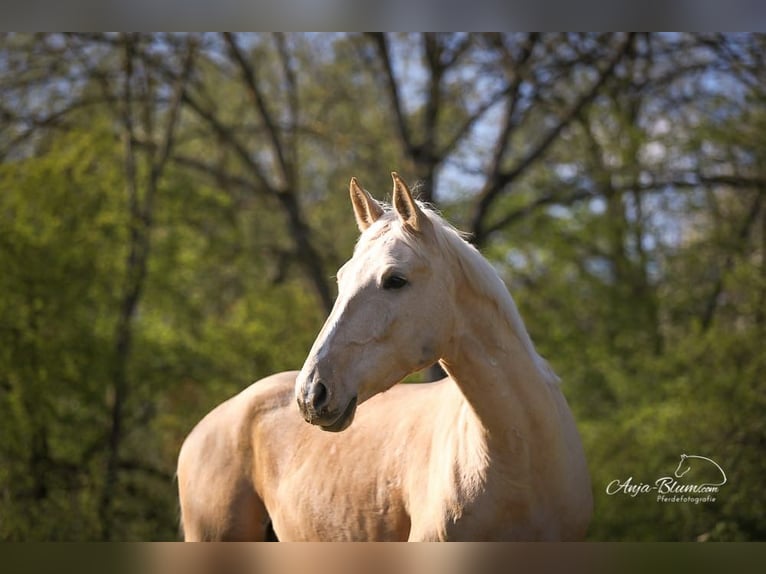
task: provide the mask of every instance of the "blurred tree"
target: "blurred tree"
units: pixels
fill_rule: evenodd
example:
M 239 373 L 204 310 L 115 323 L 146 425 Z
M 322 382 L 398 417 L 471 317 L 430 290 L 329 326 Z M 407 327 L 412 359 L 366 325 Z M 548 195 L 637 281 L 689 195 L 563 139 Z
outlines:
M 356 236 L 345 188 L 354 174 L 380 198 L 389 187 L 381 175 L 394 169 L 419 182 L 421 197 L 441 208 L 493 261 L 517 299 L 535 341 L 560 374 L 583 435 L 597 497 L 592 539 L 758 539 L 766 534 L 766 509 L 759 489 L 763 466 L 763 334 L 766 312 L 766 229 L 765 199 L 766 49 L 763 35 L 614 34 L 6 34 L 0 37 L 0 319 L 0 539 L 172 539 L 177 536 L 176 495 L 172 479 L 177 449 L 191 426 L 217 403 L 263 375 L 299 366 L 333 300 L 332 274 L 350 253 Z M 713 456 L 731 479 L 716 503 L 685 505 L 607 496 L 603 487 L 615 477 L 649 480 L 670 473 L 680 452 Z
M 107 540 L 111 539 L 114 521 L 113 506 L 120 462 L 120 451 L 124 441 L 125 405 L 130 386 L 128 371 L 134 339 L 134 320 L 145 285 L 151 249 L 155 200 L 163 173 L 173 148 L 181 101 L 194 62 L 194 42 L 188 40 L 177 82 L 173 87 L 168 109 L 164 111 L 163 126 L 156 127 L 155 89 L 156 83 L 151 70 L 144 68 L 140 80 L 135 77 L 136 52 L 140 45 L 135 34 L 121 37 L 122 51 L 122 87 L 112 87 L 104 76 L 101 83 L 105 99 L 117 102 L 117 108 L 124 144 L 124 165 L 129 217 L 128 224 L 129 243 L 125 264 L 125 275 L 114 338 L 114 358 L 112 364 L 112 402 L 104 485 L 100 500 L 101 537 Z M 144 152 L 144 166 L 140 165 L 135 143 L 136 133 L 136 115 L 143 121 L 140 128 L 150 144 L 141 148 Z M 143 166 L 146 173 L 140 173 Z

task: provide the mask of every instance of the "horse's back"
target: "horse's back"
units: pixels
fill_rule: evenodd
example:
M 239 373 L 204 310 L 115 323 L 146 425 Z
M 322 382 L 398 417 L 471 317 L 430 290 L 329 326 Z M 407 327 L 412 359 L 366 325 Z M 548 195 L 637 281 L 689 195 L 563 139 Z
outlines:
M 260 413 L 285 407 L 292 399 L 292 389 L 297 372 L 284 372 L 262 379 L 216 407 L 198 423 L 185 440 L 180 451 L 177 472 L 182 526 L 186 540 L 264 540 L 269 530 L 269 517 L 253 485 L 254 454 L 251 433 L 254 422 Z

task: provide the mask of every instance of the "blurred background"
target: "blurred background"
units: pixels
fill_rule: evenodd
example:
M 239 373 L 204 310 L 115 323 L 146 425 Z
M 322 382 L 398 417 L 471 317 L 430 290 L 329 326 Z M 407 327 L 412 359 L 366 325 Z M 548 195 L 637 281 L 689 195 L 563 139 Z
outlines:
M 352 175 L 381 200 L 391 192 L 390 171 L 396 170 L 483 251 L 505 280 L 540 351 L 559 374 L 585 443 L 597 502 L 590 540 L 752 540 L 766 538 L 766 418 L 766 36 L 757 34 L 4 34 L 0 36 L 0 540 L 178 540 L 175 461 L 182 439 L 211 408 L 268 373 L 299 368 L 335 297 L 334 271 L 350 256 L 357 233 L 346 188 Z M 672 473 L 682 453 L 710 456 L 726 470 L 728 481 L 712 503 L 659 503 L 652 497 L 608 496 L 604 487 L 614 479 L 649 482 Z

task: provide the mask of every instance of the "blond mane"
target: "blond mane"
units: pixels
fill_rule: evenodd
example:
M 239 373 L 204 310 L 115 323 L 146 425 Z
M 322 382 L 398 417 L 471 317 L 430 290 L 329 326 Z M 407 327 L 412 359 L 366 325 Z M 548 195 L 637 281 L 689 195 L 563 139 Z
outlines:
M 461 266 L 465 278 L 473 291 L 483 297 L 495 301 L 510 330 L 519 340 L 532 359 L 541 377 L 550 384 L 558 384 L 560 380 L 548 362 L 537 352 L 516 305 L 504 282 L 495 269 L 477 249 L 466 240 L 469 235 L 457 229 L 449 223 L 431 206 L 418 201 L 418 205 L 432 224 L 438 246 Z M 373 240 L 390 230 L 399 234 L 402 239 L 414 248 L 416 239 L 403 225 L 398 224 L 397 218 L 388 204 L 380 203 L 385 213 L 364 235 L 369 240 Z

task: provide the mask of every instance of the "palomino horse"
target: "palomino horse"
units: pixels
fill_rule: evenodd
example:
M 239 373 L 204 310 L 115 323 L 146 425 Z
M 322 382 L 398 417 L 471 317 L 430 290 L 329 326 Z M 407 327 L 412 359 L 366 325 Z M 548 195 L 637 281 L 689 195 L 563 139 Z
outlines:
M 437 215 L 414 200 L 405 183 L 394 173 L 393 208 L 382 207 L 352 179 L 350 193 L 361 235 L 352 258 L 338 271 L 339 295 L 300 372 L 280 373 L 258 382 L 210 412 L 188 436 L 179 455 L 178 476 L 183 528 L 186 540 L 262 540 L 273 531 L 280 540 L 566 540 L 583 538 L 592 512 L 592 493 L 583 450 L 571 413 L 549 366 L 536 352 L 511 296 L 490 264 Z M 437 383 L 397 385 L 405 376 L 438 361 L 449 376 Z

